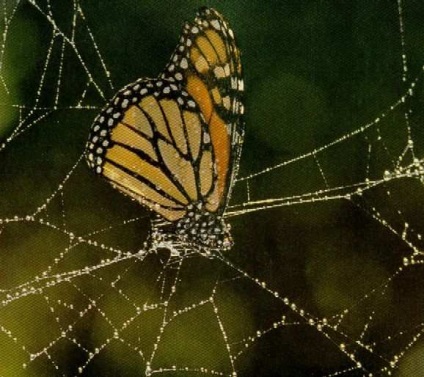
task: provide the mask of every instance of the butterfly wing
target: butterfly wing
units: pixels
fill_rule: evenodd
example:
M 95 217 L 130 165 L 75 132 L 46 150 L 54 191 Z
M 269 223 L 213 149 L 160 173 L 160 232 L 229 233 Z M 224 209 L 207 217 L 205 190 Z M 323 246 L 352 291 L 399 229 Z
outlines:
M 167 220 L 173 222 L 203 212 L 219 215 L 224 211 L 236 172 L 240 155 L 244 130 L 242 120 L 243 106 L 241 102 L 243 83 L 241 76 L 240 54 L 235 44 L 232 32 L 220 14 L 211 9 L 202 8 L 194 22 L 185 26 L 178 46 L 161 78 L 139 80 L 121 89 L 93 122 L 87 146 L 86 156 L 90 167 L 105 178 L 116 188 L 133 199 L 143 204 Z
M 89 138 L 86 155 L 90 167 L 109 181 L 115 188 L 148 207 L 169 221 L 175 221 L 185 216 L 190 205 L 200 200 L 205 201 L 207 210 L 214 208 L 217 200 L 217 190 L 214 184 L 217 178 L 213 163 L 214 158 L 210 135 L 207 125 L 197 104 L 187 92 L 168 80 L 156 79 L 138 81 L 123 88 L 102 111 L 94 121 Z
M 200 9 L 194 22 L 185 24 L 178 44 L 166 68 L 161 77 L 174 81 L 185 88 L 198 105 L 205 119 L 211 138 L 214 154 L 214 164 L 216 168 L 217 180 L 217 200 L 215 208 L 210 205 L 209 212 L 223 212 L 228 202 L 238 168 L 244 132 L 243 112 L 244 108 L 242 101 L 244 86 L 240 56 L 240 52 L 236 45 L 233 32 L 228 24 L 218 12 L 209 8 Z

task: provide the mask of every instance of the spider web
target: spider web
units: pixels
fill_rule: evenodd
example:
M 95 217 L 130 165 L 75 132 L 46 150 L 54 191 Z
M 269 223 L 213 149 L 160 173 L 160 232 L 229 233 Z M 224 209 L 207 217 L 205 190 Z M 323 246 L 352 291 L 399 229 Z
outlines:
M 416 26 L 423 10 L 413 1 L 400 0 L 371 5 L 374 18 L 360 20 L 359 26 L 387 18 L 394 33 L 388 44 L 395 64 L 370 56 L 379 68 L 393 73 L 376 84 L 354 111 L 343 111 L 345 98 L 335 90 L 330 107 L 342 107 L 342 117 L 334 122 L 340 127 L 317 136 L 303 135 L 300 146 L 280 132 L 287 139 L 284 146 L 278 135 L 262 134 L 259 125 L 270 110 L 277 111 L 278 104 L 262 111 L 248 102 L 247 136 L 240 174 L 227 215 L 237 245 L 230 252 L 209 259 L 197 254 L 175 259 L 165 252 L 147 253 L 144 244 L 149 228 L 149 213 L 108 187 L 90 172 L 81 158 L 91 121 L 116 89 L 134 79 L 129 71 L 157 75 L 149 65 L 156 48 L 147 45 L 145 59 L 125 61 L 116 66 L 117 57 L 106 51 L 114 36 L 102 37 L 100 25 L 108 20 L 96 20 L 97 7 L 78 1 L 2 0 L 0 67 L 1 117 L 0 138 L 0 376 L 206 376 L 381 376 L 417 376 L 424 373 L 422 336 L 424 328 L 423 266 L 423 145 L 423 52 L 424 31 Z M 341 11 L 335 1 L 320 4 L 332 14 Z M 287 75 L 284 82 L 295 96 L 297 83 Z M 264 150 L 272 154 L 271 160 L 257 158 Z M 249 45 L 241 45 L 249 63 Z M 303 116 L 296 102 L 296 119 Z M 252 88 L 247 95 L 256 98 Z M 277 79 L 277 91 L 283 90 Z

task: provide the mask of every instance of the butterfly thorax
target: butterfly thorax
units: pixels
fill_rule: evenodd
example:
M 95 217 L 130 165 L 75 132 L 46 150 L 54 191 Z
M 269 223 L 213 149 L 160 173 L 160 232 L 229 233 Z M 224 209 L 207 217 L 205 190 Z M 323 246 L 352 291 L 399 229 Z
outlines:
M 198 252 L 201 254 L 210 255 L 216 252 L 228 250 L 232 247 L 233 243 L 230 233 L 230 226 L 224 222 L 221 216 L 206 211 L 202 202 L 198 202 L 189 205 L 185 216 L 174 222 L 165 221 L 159 217 L 152 222 L 152 229 L 150 239 L 150 249 L 157 249 L 166 248 L 170 250 L 172 254 L 179 256 L 189 252 Z

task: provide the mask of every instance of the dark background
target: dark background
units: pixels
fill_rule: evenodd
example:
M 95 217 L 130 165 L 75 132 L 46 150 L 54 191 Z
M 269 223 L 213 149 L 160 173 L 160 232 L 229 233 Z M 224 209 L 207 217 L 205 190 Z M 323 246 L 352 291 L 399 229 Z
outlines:
M 402 168 L 421 158 L 424 145 L 421 72 L 424 59 L 424 3 L 404 0 L 402 9 L 405 32 L 400 34 L 398 2 L 391 0 L 319 1 L 106 1 L 81 1 L 76 30 L 72 28 L 73 5 L 72 1 L 36 2 L 38 8 L 26 0 L 16 7 L 8 1 L 3 13 L 14 18 L 8 25 L 0 73 L 9 91 L 0 85 L 0 143 L 6 142 L 0 153 L 0 305 L 0 376 L 75 376 L 83 366 L 82 376 L 142 376 L 161 327 L 163 308 L 136 315 L 136 306 L 164 303 L 178 270 L 177 293 L 169 301 L 170 309 L 178 311 L 211 297 L 220 314 L 214 314 L 212 302 L 168 323 L 151 364 L 159 376 L 209 376 L 211 369 L 228 376 L 232 373 L 227 344 L 239 376 L 350 376 L 375 375 L 417 376 L 424 373 L 422 331 L 424 322 L 423 265 L 402 267 L 415 251 L 415 261 L 422 259 L 420 233 L 423 229 L 423 187 L 413 168 L 400 179 Z M 141 77 L 156 77 L 166 64 L 178 40 L 182 21 L 194 19 L 196 9 L 204 4 L 218 9 L 231 24 L 242 52 L 246 86 L 246 134 L 239 176 L 244 177 L 315 150 L 317 154 L 248 180 L 251 200 L 286 198 L 291 205 L 229 217 L 236 246 L 224 256 L 234 266 L 200 257 L 165 266 L 166 256 L 151 256 L 142 261 L 132 258 L 106 266 L 106 259 L 117 257 L 116 249 L 133 255 L 142 248 L 149 229 L 149 212 L 120 194 L 90 172 L 83 161 L 67 176 L 81 155 L 94 117 L 119 88 Z M 295 205 L 295 196 L 337 187 L 352 199 L 323 200 Z M 229 213 L 248 200 L 245 180 L 236 184 Z M 392 172 L 398 168 L 399 179 L 389 179 L 373 189 L 367 181 L 382 180 L 385 170 Z M 413 95 L 390 112 L 415 78 L 419 77 Z M 401 36 L 404 40 L 408 71 L 403 82 Z M 414 143 L 414 157 L 410 151 L 398 162 L 410 136 Z M 383 119 L 354 137 L 351 133 L 379 117 Z M 105 98 L 89 83 L 82 61 Z M 53 31 L 51 19 L 60 31 L 49 54 Z M 322 151 L 318 149 L 345 135 L 351 136 Z M 101 61 L 109 70 L 113 89 L 109 84 Z M 63 34 L 74 44 L 66 43 L 61 59 Z M 362 195 L 356 194 L 356 183 L 367 189 Z M 174 366 L 192 371 L 160 371 Z M 225 327 L 228 338 L 226 345 L 219 323 Z M 118 328 L 119 339 L 106 342 Z M 103 58 L 100 62 L 90 34 Z M 253 279 L 266 283 L 267 290 Z M 407 222 L 406 239 L 401 238 Z M 211 294 L 217 281 L 217 295 Z M 58 98 L 58 71 L 61 76 Z M 94 268 L 87 274 L 84 267 Z

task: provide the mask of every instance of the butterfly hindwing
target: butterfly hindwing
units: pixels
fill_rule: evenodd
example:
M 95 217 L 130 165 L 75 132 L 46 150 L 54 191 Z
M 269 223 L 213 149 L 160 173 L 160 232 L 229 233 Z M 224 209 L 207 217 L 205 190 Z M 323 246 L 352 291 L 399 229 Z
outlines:
M 188 205 L 202 199 L 210 209 L 216 208 L 216 172 L 213 165 L 214 156 L 209 131 L 197 104 L 186 91 L 169 81 L 160 79 L 139 80 L 119 91 L 112 101 L 95 119 L 89 139 L 88 148 L 88 159 L 90 166 L 107 179 L 113 186 L 156 212 L 169 221 L 175 221 L 186 215 Z

